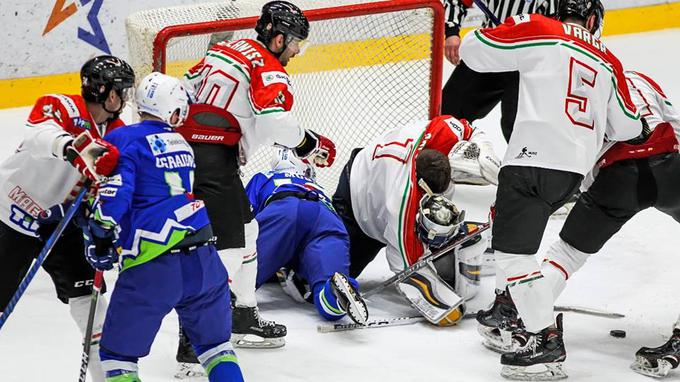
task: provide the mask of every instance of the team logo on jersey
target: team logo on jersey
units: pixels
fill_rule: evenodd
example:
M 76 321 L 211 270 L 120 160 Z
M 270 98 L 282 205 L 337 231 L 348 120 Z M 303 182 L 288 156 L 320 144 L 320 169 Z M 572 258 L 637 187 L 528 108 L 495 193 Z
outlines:
M 152 152 L 156 155 L 162 154 L 166 152 L 167 150 L 167 144 L 162 138 L 157 135 L 153 135 L 155 136 L 148 136 L 147 139 L 151 148 Z
M 98 18 L 104 0 L 83 0 L 71 1 L 65 6 L 66 0 L 56 0 L 49 18 L 43 32 L 43 36 L 49 33 L 55 28 L 78 12 L 89 4 L 91 4 L 87 17 L 89 28 L 92 32 L 84 28 L 78 27 L 77 32 L 77 38 L 108 54 L 112 54 Z
M 91 126 L 90 122 L 82 118 L 78 117 L 74 118 L 72 118 L 73 126 L 81 128 L 85 130 L 90 130 Z
M 34 217 L 16 205 L 10 205 L 10 214 L 9 218 L 12 223 L 18 226 L 22 229 L 32 232 L 37 232 L 37 230 L 39 225 Z
M 263 72 L 261 75 L 264 86 L 268 86 L 277 83 L 281 83 L 286 85 L 291 86 L 290 80 L 287 74 L 283 72 L 277 71 L 272 71 L 270 72 Z
M 535 151 L 529 151 L 527 147 L 523 147 L 523 148 L 519 154 L 519 155 L 515 157 L 515 159 L 530 158 L 537 155 L 537 152 Z
M 190 146 L 182 136 L 176 133 L 163 133 L 159 134 L 148 135 L 146 138 L 152 151 L 155 156 L 172 153 L 185 151 L 191 153 L 192 151 Z

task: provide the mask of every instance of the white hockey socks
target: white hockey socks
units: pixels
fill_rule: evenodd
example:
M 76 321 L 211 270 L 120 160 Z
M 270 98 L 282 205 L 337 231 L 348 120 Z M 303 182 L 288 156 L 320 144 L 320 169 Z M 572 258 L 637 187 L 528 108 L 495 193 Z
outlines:
M 511 254 L 495 251 L 497 268 L 503 271 L 507 277 L 507 281 L 511 296 L 528 332 L 536 333 L 554 324 L 552 287 L 543 276 L 538 263 L 533 255 L 521 254 Z
M 93 322 L 89 363 L 88 364 L 88 374 L 91 378 L 92 382 L 105 382 L 105 374 L 102 367 L 99 352 L 99 344 L 101 337 L 104 320 L 108 306 L 106 296 L 100 295 L 98 299 L 95 317 Z M 84 335 L 87 327 L 90 304 L 92 300 L 90 295 L 74 298 L 70 298 L 69 301 L 70 312 L 79 329 L 82 334 L 81 339 Z
M 257 259 L 256 244 L 259 228 L 255 218 L 251 222 L 245 225 L 245 248 L 231 248 L 218 251 L 218 253 L 229 274 L 230 289 L 236 297 L 236 305 L 244 307 L 255 307 L 257 304 L 255 296 L 255 290 L 257 271 Z
M 566 286 L 566 281 L 585 264 L 590 255 L 589 254 L 578 250 L 561 239 L 560 239 L 551 246 L 541 267 L 541 272 L 551 286 L 553 291 L 554 301 L 558 298 Z

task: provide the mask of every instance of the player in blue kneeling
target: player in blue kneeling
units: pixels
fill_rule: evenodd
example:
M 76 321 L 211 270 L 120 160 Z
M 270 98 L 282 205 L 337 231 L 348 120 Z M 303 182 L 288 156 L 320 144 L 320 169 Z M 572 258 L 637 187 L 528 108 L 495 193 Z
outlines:
M 257 241 L 258 257 L 257 288 L 273 276 L 283 267 L 290 268 L 311 286 L 314 303 L 320 315 L 327 320 L 337 320 L 347 315 L 355 322 L 363 324 L 368 320 L 368 310 L 358 291 L 358 282 L 347 276 L 349 269 L 349 237 L 341 220 L 333 209 L 331 201 L 314 181 L 313 168 L 300 160 L 287 149 L 280 148 L 269 173 L 257 173 L 245 187 L 259 225 L 259 235 Z
M 173 130 L 183 122 L 188 111 L 186 91 L 177 79 L 158 73 L 152 73 L 141 81 L 136 94 L 136 102 L 141 119 L 140 123 L 121 128 L 104 137 L 121 151 L 118 166 L 100 189 L 93 216 L 85 225 L 86 257 L 96 269 L 110 270 L 120 255 L 120 273 L 113 292 L 104 325 L 100 348 L 100 354 L 107 382 L 139 382 L 137 360 L 147 355 L 164 317 L 174 308 L 211 382 L 243 381 L 242 374 L 230 342 L 231 316 L 227 272 L 210 240 L 213 235 L 203 201 L 193 199 L 192 190 L 194 163 L 193 151 L 181 135 Z

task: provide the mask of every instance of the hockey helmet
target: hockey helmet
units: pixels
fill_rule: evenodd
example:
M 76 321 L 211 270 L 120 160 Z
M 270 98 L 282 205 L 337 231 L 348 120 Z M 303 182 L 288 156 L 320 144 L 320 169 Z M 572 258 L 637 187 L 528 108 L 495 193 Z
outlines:
M 595 15 L 595 22 L 590 32 L 597 35 L 600 32 L 603 25 L 605 10 L 601 0 L 560 0 L 557 13 L 559 19 L 563 20 L 567 17 L 575 17 L 586 20 L 592 15 Z
M 416 232 L 420 240 L 431 248 L 436 249 L 441 248 L 456 236 L 460 231 L 462 227 L 465 215 L 465 211 L 460 211 L 449 199 L 442 195 L 428 193 L 421 198 L 418 212 L 416 216 Z
M 257 22 L 255 29 L 257 33 L 257 39 L 268 46 L 271 39 L 280 34 L 284 34 L 284 50 L 295 38 L 300 42 L 304 40 L 308 37 L 310 25 L 307 19 L 298 6 L 286 1 L 277 0 L 266 3 L 263 7 L 261 15 Z M 277 55 L 282 54 L 271 52 Z
M 105 55 L 92 58 L 82 66 L 80 74 L 81 80 L 81 94 L 86 101 L 102 104 L 105 102 L 111 90 L 115 90 L 118 95 L 124 103 L 131 100 L 134 87 L 135 76 L 133 70 L 129 64 L 115 56 Z
M 272 171 L 279 172 L 295 173 L 306 177 L 315 181 L 316 175 L 314 167 L 301 159 L 295 155 L 293 150 L 285 147 L 278 147 L 270 163 Z
M 135 94 L 137 108 L 139 113 L 146 113 L 159 118 L 174 128 L 182 124 L 188 115 L 188 104 L 189 100 L 186 91 L 178 79 L 158 72 L 153 72 L 141 80 Z M 174 123 L 171 122 L 172 116 L 177 111 L 180 119 Z

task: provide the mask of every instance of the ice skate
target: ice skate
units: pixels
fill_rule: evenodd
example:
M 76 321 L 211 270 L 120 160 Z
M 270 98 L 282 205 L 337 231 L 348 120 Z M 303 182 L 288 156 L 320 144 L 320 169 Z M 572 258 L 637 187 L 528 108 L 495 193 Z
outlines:
M 368 310 L 365 302 L 357 290 L 349 281 L 346 276 L 340 273 L 336 272 L 331 279 L 331 287 L 339 305 L 355 323 L 363 325 L 368 321 Z
M 631 365 L 631 369 L 638 373 L 648 376 L 658 378 L 667 376 L 671 370 L 677 368 L 680 363 L 680 329 L 674 329 L 673 334 L 669 340 L 664 344 L 655 348 L 642 347 L 636 353 L 636 361 Z
M 179 342 L 176 357 L 177 365 L 177 369 L 175 374 L 175 378 L 180 379 L 184 379 L 196 377 L 206 377 L 206 374 L 184 332 L 180 328 L 179 338 Z
M 568 377 L 561 366 L 566 358 L 566 351 L 564 346 L 563 337 L 562 314 L 558 314 L 556 321 L 556 328 L 547 328 L 538 333 L 530 333 L 524 332 L 519 335 L 527 340 L 526 345 L 514 352 L 508 353 L 501 355 L 501 363 L 503 367 L 500 375 L 508 379 L 527 381 L 533 381 L 556 380 Z
M 278 348 L 285 345 L 285 338 L 287 331 L 286 326 L 270 321 L 261 318 L 257 307 L 238 307 L 233 307 L 232 320 L 232 334 L 231 341 L 234 347 L 249 348 Z
M 502 353 L 515 351 L 526 343 L 526 341 L 522 342 L 522 336 L 517 335 L 513 336 L 513 333 L 517 334 L 523 330 L 523 325 L 517 315 L 517 311 L 514 304 L 507 291 L 500 291 L 496 290 L 496 297 L 492 306 L 487 310 L 480 310 L 477 314 L 478 328 L 478 332 L 483 338 L 483 345 L 489 349 L 496 352 Z

